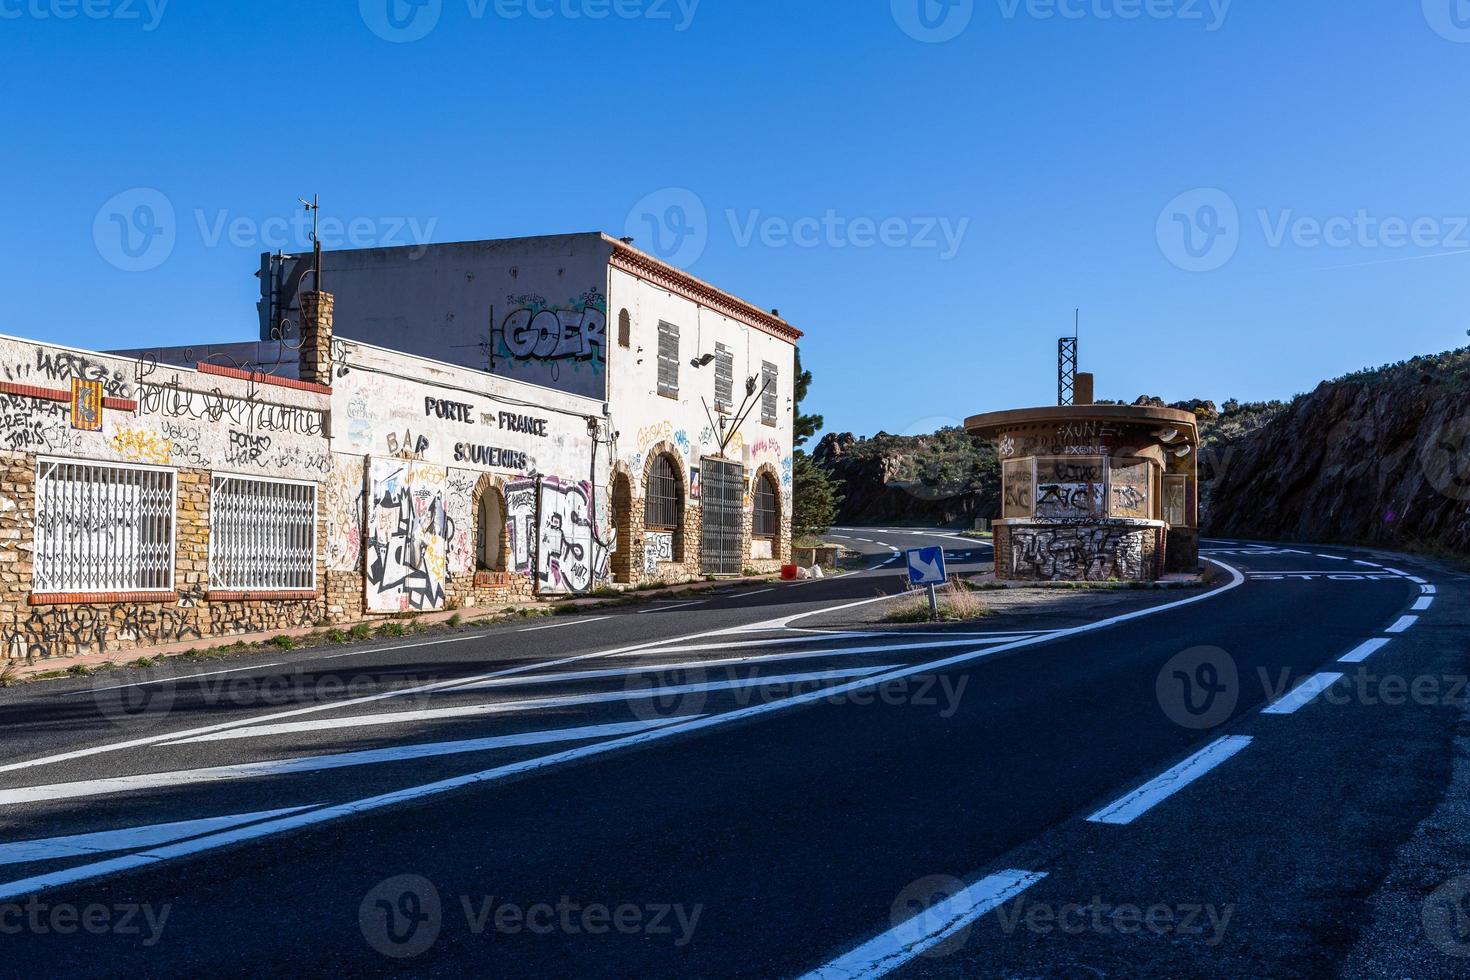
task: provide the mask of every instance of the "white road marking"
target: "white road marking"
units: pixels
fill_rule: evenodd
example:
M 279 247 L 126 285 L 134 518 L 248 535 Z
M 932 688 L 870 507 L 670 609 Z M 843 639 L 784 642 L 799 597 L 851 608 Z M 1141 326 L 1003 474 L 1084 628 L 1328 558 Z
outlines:
M 105 778 L 32 786 L 0 791 L 0 805 L 7 805 L 90 797 L 143 790 L 338 769 L 529 746 L 617 737 L 688 720 L 693 715 L 564 729 L 537 731 L 474 739 L 406 745 L 367 750 Z M 183 832 L 172 837 L 140 842 L 141 847 L 195 835 Z M 224 827 L 201 829 L 198 833 L 220 830 Z
M 577 618 L 565 622 L 542 626 L 521 629 L 516 631 L 521 633 L 541 631 L 560 628 L 577 625 L 583 625 L 605 620 L 611 617 L 606 616 L 599 616 L 601 617 L 583 618 Z
M 266 820 L 306 810 L 311 807 L 292 807 L 264 811 L 135 827 L 91 833 L 0 844 L 0 865 L 46 861 L 155 846 L 190 837 L 213 833 L 239 825 Z
M 827 633 L 814 633 L 796 637 L 701 644 L 685 644 L 647 648 L 611 653 L 612 657 L 620 657 L 722 650 L 746 649 L 816 643 L 825 640 L 834 640 L 856 638 L 885 637 L 893 634 L 877 631 L 868 632 L 848 631 L 838 631 Z
M 1421 586 L 1421 593 L 1425 595 L 1433 595 L 1437 594 L 1437 589 L 1435 585 L 1424 583 Z
M 1365 642 L 1340 658 L 1339 662 L 1350 663 L 1360 663 L 1392 641 L 1386 638 L 1375 638 Z
M 1274 703 L 1263 709 L 1262 714 L 1281 715 L 1291 714 L 1315 699 L 1345 675 L 1339 672 L 1324 672 L 1312 676 Z
M 1355 564 L 1361 565 L 1369 567 L 1380 568 L 1385 567 L 1380 564 L 1363 560 L 1354 560 Z
M 1428 585 L 1429 583 L 1424 579 L 1420 577 L 1414 576 L 1408 576 L 1409 581 L 1422 585 Z
M 1389 567 L 1385 567 L 1385 571 L 1387 571 L 1400 576 L 1408 577 L 1408 573 L 1399 569 Z
M 888 644 L 865 647 L 840 648 L 814 651 L 811 655 L 841 655 L 867 653 L 886 653 L 900 651 L 935 649 L 959 646 L 973 646 L 986 641 L 973 637 L 960 637 L 962 638 L 929 642 Z M 708 645 L 670 648 L 666 650 L 651 651 L 654 653 L 693 652 L 701 650 L 722 650 L 753 646 L 777 645 L 766 641 L 746 644 Z M 1011 642 L 1007 638 L 997 637 L 987 641 L 994 643 Z
M 748 665 L 755 666 L 771 663 L 828 656 L 842 656 L 859 655 L 870 651 L 862 648 L 846 648 L 833 650 L 811 650 L 792 653 L 753 655 L 669 663 L 649 662 L 631 666 L 546 674 L 529 674 L 480 681 L 462 688 L 455 689 L 454 693 L 548 683 L 611 678 L 629 678 L 642 674 L 700 670 L 707 668 Z
M 731 598 L 746 598 L 748 597 L 776 591 L 776 587 L 772 587 L 748 592 L 741 593 L 731 596 Z
M 1047 873 L 1018 870 L 1007 870 L 989 876 L 925 910 L 805 976 L 802 980 L 852 980 L 881 977 L 895 970 L 924 953 L 1045 877 Z
M 1144 785 L 1088 817 L 1087 821 L 1117 825 L 1129 824 L 1156 805 L 1189 785 L 1248 746 L 1252 740 L 1249 736 L 1225 736 L 1213 742 Z
M 661 604 L 649 609 L 640 610 L 638 614 L 646 614 L 654 612 L 668 611 L 681 608 L 703 604 L 711 600 L 707 600 L 688 601 L 669 604 Z
M 1231 582 L 1198 595 L 1073 627 L 1042 637 L 1031 637 L 998 647 L 958 654 L 928 663 L 918 664 L 778 701 L 757 704 L 720 715 L 708 716 L 646 732 L 600 742 L 459 776 L 297 814 L 264 823 L 116 859 L 78 866 L 63 872 L 0 884 L 0 900 L 11 898 L 210 851 L 233 844 L 263 839 L 340 819 L 493 782 L 647 744 L 772 713 L 791 710 L 826 699 L 927 672 L 948 668 L 1004 652 L 1093 632 L 1207 601 L 1240 587 L 1247 580 L 1239 570 L 1215 559 L 1207 559 L 1230 573 Z M 703 635 L 730 634 L 741 630 L 786 627 L 800 619 L 888 600 L 883 596 Z M 160 741 L 172 737 L 166 734 L 151 741 Z M 626 651 L 608 651 L 597 656 Z
M 1415 602 L 1411 609 L 1418 611 L 1424 611 L 1429 609 L 1435 600 L 1434 596 L 1430 595 L 1424 595 Z
M 720 691 L 811 683 L 866 676 L 893 669 L 894 664 L 782 675 L 760 676 L 678 685 L 670 685 L 487 703 L 482 704 L 363 715 L 235 728 L 166 743 L 174 745 L 356 728 L 378 727 L 517 713 L 577 705 L 686 696 Z
M 1419 617 L 1411 615 L 1405 615 L 1384 631 L 1391 634 L 1402 633 L 1413 627 L 1418 621 Z
M 1316 557 L 1317 557 L 1329 560 L 1340 561 L 1347 561 L 1347 559 L 1341 556 L 1337 556 L 1326 554 L 1317 554 Z
M 273 667 L 282 666 L 282 663 L 276 662 L 248 666 L 244 667 L 172 677 L 161 677 L 101 688 L 93 688 L 67 692 L 60 696 L 67 697 L 83 694 L 97 694 L 117 690 L 169 682 L 178 682 L 192 679 Z

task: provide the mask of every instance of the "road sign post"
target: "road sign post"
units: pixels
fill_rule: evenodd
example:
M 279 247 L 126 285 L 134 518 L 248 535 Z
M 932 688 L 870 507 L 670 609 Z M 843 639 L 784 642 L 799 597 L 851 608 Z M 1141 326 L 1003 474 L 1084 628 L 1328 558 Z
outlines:
M 910 585 L 927 587 L 932 619 L 938 620 L 938 604 L 936 588 L 947 581 L 947 571 L 942 547 L 929 547 L 909 550 L 906 554 Z

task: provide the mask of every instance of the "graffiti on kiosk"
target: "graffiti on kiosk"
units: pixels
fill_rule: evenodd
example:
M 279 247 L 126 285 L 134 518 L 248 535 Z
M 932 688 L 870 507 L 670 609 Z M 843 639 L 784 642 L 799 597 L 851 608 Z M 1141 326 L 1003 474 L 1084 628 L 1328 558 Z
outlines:
M 379 612 L 398 612 L 440 609 L 444 604 L 447 575 L 447 542 L 452 534 L 444 499 L 447 470 L 415 461 L 374 458 L 371 463 L 370 533 L 365 561 L 368 610 Z

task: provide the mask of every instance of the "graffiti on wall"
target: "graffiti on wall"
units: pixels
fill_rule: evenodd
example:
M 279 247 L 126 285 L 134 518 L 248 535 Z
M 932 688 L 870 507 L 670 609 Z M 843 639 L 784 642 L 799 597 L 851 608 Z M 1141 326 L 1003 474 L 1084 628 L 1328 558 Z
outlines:
M 535 554 L 537 495 L 537 479 L 530 478 L 513 481 L 506 486 L 507 529 L 510 546 L 510 562 L 513 569 L 522 574 L 530 575 Z
M 1110 469 L 1110 516 L 1138 519 L 1152 518 L 1150 496 L 1152 471 L 1150 463 L 1144 459 L 1133 462 L 1116 461 Z
M 1145 563 L 1148 557 L 1144 538 L 1152 534 L 1151 530 L 1134 527 L 1061 526 L 1040 528 L 1014 528 L 1011 534 L 1009 552 L 1013 577 L 1043 580 L 1094 581 L 1111 580 L 1136 581 L 1147 577 Z
M 471 573 L 475 570 L 474 551 L 474 491 L 478 481 L 479 473 L 473 471 L 450 469 L 447 474 L 445 505 L 451 532 L 447 543 L 448 569 L 451 574 Z
M 447 578 L 447 543 L 452 534 L 445 502 L 447 473 L 444 468 L 413 461 L 374 458 L 370 464 L 369 524 L 370 532 L 365 560 L 368 610 L 378 612 L 422 611 L 443 608 Z
M 334 571 L 355 571 L 361 568 L 365 495 L 363 470 L 360 459 L 337 456 L 327 477 L 322 498 L 324 502 L 327 532 L 325 549 L 327 568 Z
M 645 537 L 644 553 L 645 565 L 645 573 L 651 575 L 656 574 L 658 563 L 670 563 L 674 561 L 673 534 L 669 532 L 646 532 Z
M 484 367 L 494 373 L 593 397 L 603 397 L 606 366 L 606 298 L 595 288 L 559 307 L 540 294 L 508 295 L 504 315 L 490 310 L 491 334 Z

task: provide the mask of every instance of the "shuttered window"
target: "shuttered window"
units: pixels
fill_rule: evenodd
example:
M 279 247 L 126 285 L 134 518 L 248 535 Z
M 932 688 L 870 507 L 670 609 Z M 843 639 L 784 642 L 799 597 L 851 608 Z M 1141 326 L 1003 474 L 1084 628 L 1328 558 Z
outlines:
M 753 536 L 759 538 L 774 538 L 778 535 L 779 518 L 777 488 L 769 475 L 762 475 L 757 479 L 754 496 Z
M 682 503 L 682 487 L 677 466 L 668 454 L 662 454 L 655 458 L 651 466 L 646 495 L 645 510 L 645 526 L 651 529 L 673 530 L 678 528 Z
M 777 425 L 778 403 L 778 374 L 776 365 L 769 362 L 762 362 L 762 380 L 763 390 L 761 411 L 763 424 L 770 425 Z
M 36 593 L 172 591 L 174 581 L 175 470 L 66 460 L 40 459 L 37 464 L 33 589 Z
M 677 397 L 679 390 L 679 326 L 662 321 L 659 324 L 658 355 L 658 379 L 657 386 L 658 394 L 669 397 Z
M 717 343 L 715 353 L 715 401 L 717 408 L 727 410 L 733 407 L 733 355 L 725 345 Z
M 217 475 L 212 480 L 209 559 L 210 589 L 237 591 L 256 590 L 310 590 L 315 588 L 316 486 L 308 483 Z

